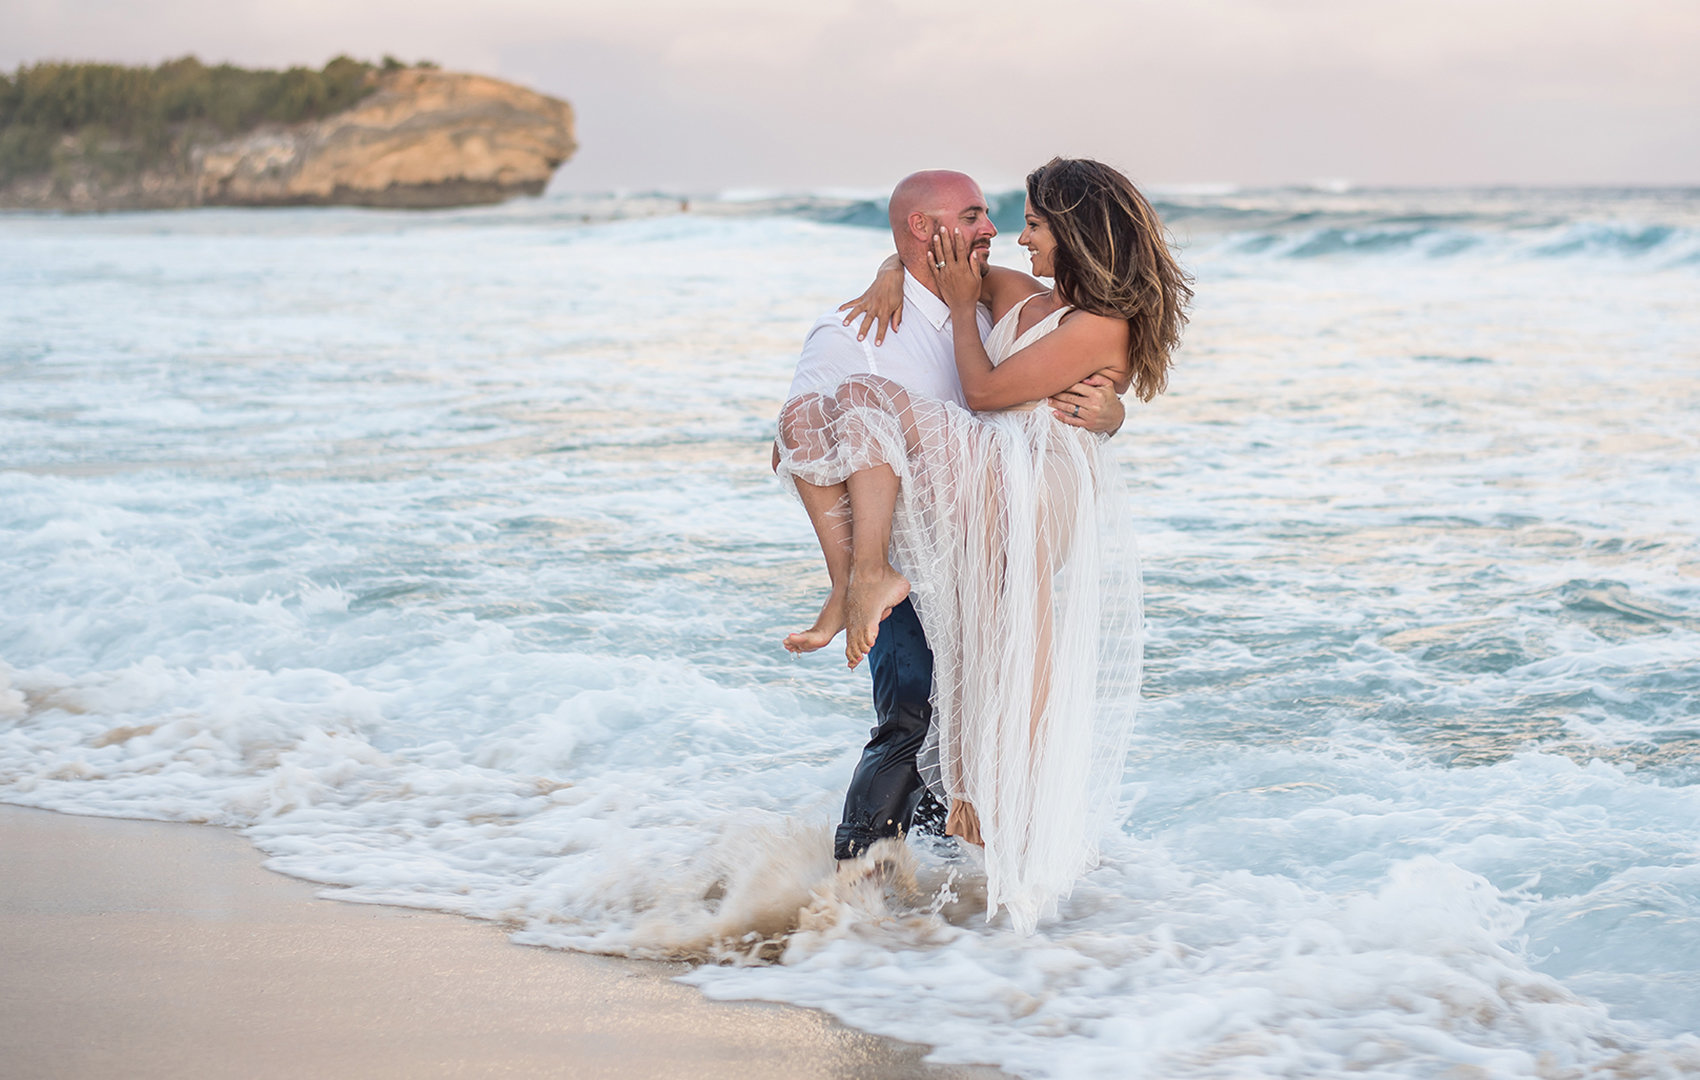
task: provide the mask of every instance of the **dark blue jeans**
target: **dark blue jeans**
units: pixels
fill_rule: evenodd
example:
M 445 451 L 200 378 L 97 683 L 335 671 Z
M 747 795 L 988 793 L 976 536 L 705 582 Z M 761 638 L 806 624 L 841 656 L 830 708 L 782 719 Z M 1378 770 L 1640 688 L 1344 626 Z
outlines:
M 942 833 L 946 811 L 923 786 L 915 759 L 930 726 L 933 655 L 910 602 L 905 600 L 884 620 L 869 658 L 877 726 L 873 728 L 847 792 L 843 820 L 835 833 L 835 859 L 853 858 L 877 840 L 901 835 L 915 827 Z

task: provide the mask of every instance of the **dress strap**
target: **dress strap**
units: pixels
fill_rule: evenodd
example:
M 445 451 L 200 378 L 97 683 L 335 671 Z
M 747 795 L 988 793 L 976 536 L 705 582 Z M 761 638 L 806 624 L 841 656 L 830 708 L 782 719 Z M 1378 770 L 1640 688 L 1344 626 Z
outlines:
M 1054 331 L 1060 324 L 1062 318 L 1074 308 L 1070 305 L 1065 305 L 1052 312 L 1023 332 L 1016 333 L 1010 349 L 1011 353 L 1018 351 Z M 1013 312 L 1018 316 L 1011 321 L 1015 327 L 1019 325 L 1019 307 Z M 1023 307 L 1028 300 L 1034 297 L 1029 297 L 1021 303 Z

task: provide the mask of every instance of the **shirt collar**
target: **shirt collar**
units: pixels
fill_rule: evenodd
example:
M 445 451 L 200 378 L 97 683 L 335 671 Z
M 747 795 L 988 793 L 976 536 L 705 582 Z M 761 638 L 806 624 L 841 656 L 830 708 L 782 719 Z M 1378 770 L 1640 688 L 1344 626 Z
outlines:
M 943 300 L 928 289 L 906 268 L 904 272 L 904 301 L 906 305 L 924 315 L 936 330 L 942 331 L 951 318 L 950 308 Z

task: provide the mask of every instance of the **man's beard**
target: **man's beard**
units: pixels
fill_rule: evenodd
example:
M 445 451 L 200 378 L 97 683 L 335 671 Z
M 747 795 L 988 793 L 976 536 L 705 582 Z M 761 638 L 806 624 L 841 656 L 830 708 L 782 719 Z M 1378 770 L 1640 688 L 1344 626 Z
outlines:
M 978 271 L 981 276 L 985 276 L 989 271 L 989 259 L 991 242 L 988 240 L 974 244 L 971 248 L 970 255 L 977 251 L 983 256 L 977 261 Z

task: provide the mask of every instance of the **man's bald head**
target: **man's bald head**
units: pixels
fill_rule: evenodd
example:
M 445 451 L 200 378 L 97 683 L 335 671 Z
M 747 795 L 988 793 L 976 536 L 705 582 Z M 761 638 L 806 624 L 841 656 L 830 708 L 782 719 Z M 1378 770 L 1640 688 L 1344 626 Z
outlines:
M 889 199 L 888 218 L 895 237 L 901 241 L 911 215 L 918 213 L 930 218 L 950 216 L 965 203 L 985 203 L 980 187 L 973 179 L 964 173 L 947 170 L 926 170 L 911 174 L 900 180 Z
M 905 266 L 927 287 L 936 292 L 931 269 L 933 258 L 930 247 L 934 233 L 940 228 L 959 230 L 972 249 L 978 252 L 982 271 L 991 240 L 997 234 L 981 187 L 967 174 L 946 170 L 928 170 L 909 175 L 899 182 L 890 196 L 888 215 L 897 251 Z

